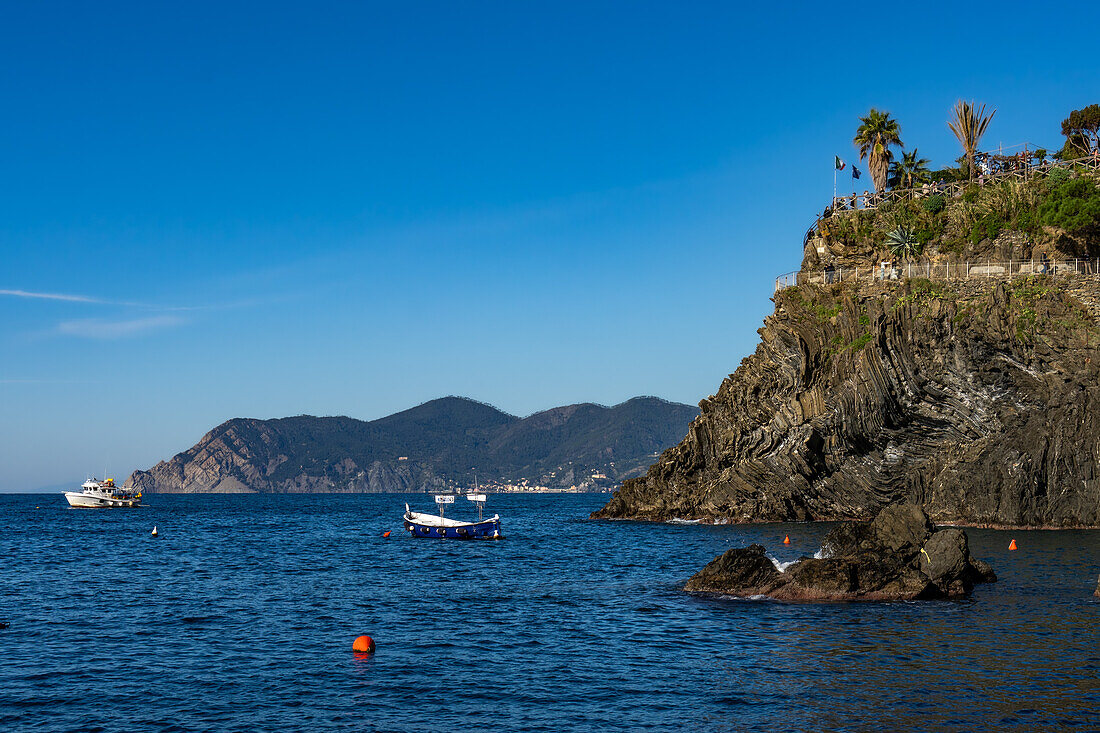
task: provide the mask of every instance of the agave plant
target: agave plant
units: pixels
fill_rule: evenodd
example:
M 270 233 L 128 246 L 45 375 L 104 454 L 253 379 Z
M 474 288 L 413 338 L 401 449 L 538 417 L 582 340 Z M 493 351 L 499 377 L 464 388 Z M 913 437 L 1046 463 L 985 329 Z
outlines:
M 911 259 L 920 255 L 922 246 L 912 230 L 908 227 L 902 226 L 894 230 L 887 235 L 885 244 L 894 257 L 900 259 Z

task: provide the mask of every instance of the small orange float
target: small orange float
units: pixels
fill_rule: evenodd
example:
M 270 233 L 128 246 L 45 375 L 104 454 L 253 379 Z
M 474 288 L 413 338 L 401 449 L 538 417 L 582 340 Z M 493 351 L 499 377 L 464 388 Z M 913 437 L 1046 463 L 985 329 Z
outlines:
M 382 535 L 383 538 L 387 538 L 390 536 L 391 532 L 392 531 L 385 531 Z
M 1010 542 L 1009 548 L 1007 548 L 1011 551 L 1014 551 L 1018 549 L 1016 543 L 1014 539 L 1013 538 Z
M 788 545 L 791 543 L 789 538 L 789 534 L 788 536 L 785 536 L 783 543 L 784 545 Z
M 353 643 L 353 651 L 357 653 L 368 654 L 373 654 L 375 651 L 375 642 L 370 636 L 364 635 L 356 638 Z

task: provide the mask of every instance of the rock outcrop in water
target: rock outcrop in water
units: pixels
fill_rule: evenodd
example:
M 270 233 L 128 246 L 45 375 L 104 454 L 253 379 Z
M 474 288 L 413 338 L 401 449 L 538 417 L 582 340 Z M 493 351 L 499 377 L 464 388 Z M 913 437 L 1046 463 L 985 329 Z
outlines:
M 908 281 L 790 287 L 775 294 L 775 313 L 766 319 L 758 348 L 722 384 L 718 392 L 700 403 L 701 412 L 680 444 L 666 451 L 644 477 L 628 481 L 594 517 L 663 520 L 677 518 L 742 522 L 867 518 L 891 502 L 908 501 L 921 505 L 936 522 L 1067 527 L 1100 524 L 1100 289 L 1094 276 L 1056 278 L 1037 276 L 1006 281 Z
M 996 581 L 996 577 L 990 565 L 970 556 L 967 535 L 957 527 L 936 530 L 925 513 L 915 504 L 887 506 L 871 523 L 850 522 L 840 525 L 826 537 L 819 557 L 801 559 L 783 571 L 779 570 L 760 545 L 728 550 L 688 580 L 684 590 L 746 597 L 763 595 L 782 600 L 816 601 L 829 600 L 891 600 L 952 599 L 968 597 L 975 583 Z
M 146 492 L 179 493 L 224 492 L 302 493 L 319 492 L 415 492 L 469 485 L 474 471 L 489 486 L 509 483 L 581 490 L 605 490 L 620 480 L 641 474 L 659 451 L 676 442 L 698 409 L 652 397 L 638 397 L 611 408 L 587 403 L 556 408 L 521 419 L 474 400 L 452 397 L 439 399 L 369 423 L 345 417 L 302 416 L 270 420 L 235 418 L 210 431 L 195 446 L 145 471 L 136 471 L 125 484 Z

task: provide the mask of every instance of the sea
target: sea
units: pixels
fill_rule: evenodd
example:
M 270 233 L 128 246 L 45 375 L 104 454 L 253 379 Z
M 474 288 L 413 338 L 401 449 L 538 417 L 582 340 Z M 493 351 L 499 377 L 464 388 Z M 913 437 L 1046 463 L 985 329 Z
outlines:
M 780 563 L 815 553 L 831 524 L 704 525 L 593 521 L 588 518 L 607 495 L 491 495 L 488 509 L 501 515 L 505 540 L 467 542 L 410 538 L 401 528 L 404 503 L 432 512 L 431 496 L 419 495 L 152 495 L 136 510 L 70 510 L 61 495 L 0 495 L 0 621 L 11 625 L 0 633 L 0 731 L 405 731 L 412 730 L 639 731 L 1100 730 L 1100 600 L 1093 596 L 1100 570 L 1100 531 L 968 530 L 973 554 L 992 563 L 1000 579 L 959 602 L 795 603 L 695 596 L 680 591 L 685 579 L 727 548 L 761 542 Z M 373 636 L 376 654 L 353 654 L 354 638 Z M 462 519 L 475 509 L 456 505 L 448 514 Z

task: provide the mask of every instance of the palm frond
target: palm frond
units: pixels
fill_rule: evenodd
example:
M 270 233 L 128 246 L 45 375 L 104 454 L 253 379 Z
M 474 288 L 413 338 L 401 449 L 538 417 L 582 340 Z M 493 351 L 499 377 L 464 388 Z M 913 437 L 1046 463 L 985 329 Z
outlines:
M 859 119 L 861 123 L 853 140 L 858 150 L 860 161 L 867 159 L 876 190 L 881 190 L 886 187 L 890 164 L 893 157 L 891 146 L 903 147 L 900 136 L 900 127 L 896 121 L 890 118 L 889 113 L 872 108 L 867 116 Z
M 971 174 L 973 178 L 973 165 L 975 153 L 979 144 L 996 112 L 996 108 L 986 116 L 985 111 L 987 107 L 983 104 L 979 107 L 973 102 L 969 102 L 959 99 L 952 110 L 953 117 L 947 122 L 949 128 L 958 140 L 966 155 Z

